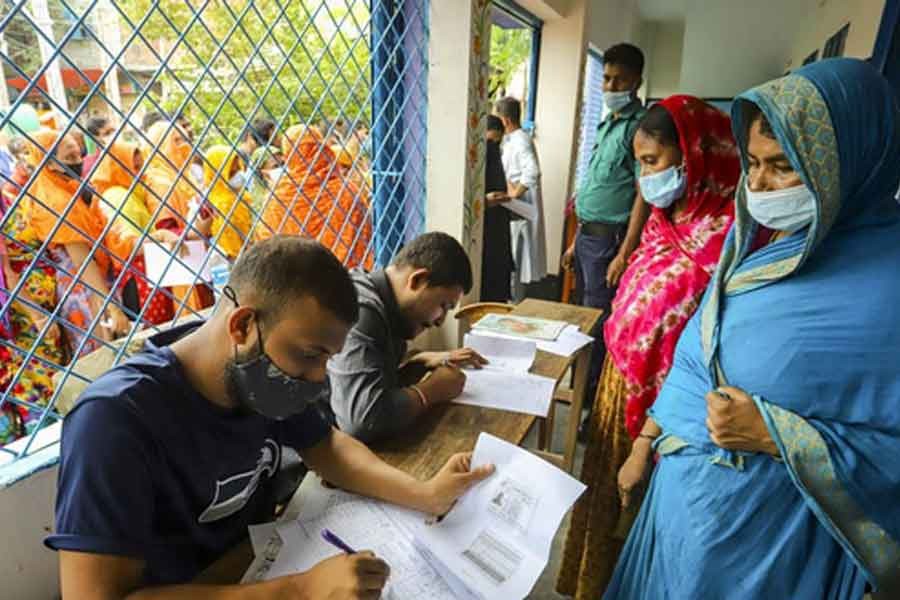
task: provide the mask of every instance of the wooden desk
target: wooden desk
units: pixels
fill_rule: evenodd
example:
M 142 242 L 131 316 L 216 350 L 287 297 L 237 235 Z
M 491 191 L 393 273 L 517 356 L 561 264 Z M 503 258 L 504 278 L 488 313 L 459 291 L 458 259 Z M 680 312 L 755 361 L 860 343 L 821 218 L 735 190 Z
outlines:
M 382 459 L 419 479 L 427 479 L 434 475 L 454 453 L 472 451 L 480 432 L 485 431 L 517 445 L 521 443 L 537 419 L 532 415 L 516 413 L 466 405 L 448 404 L 437 408 L 416 422 L 416 428 L 408 436 L 385 443 L 375 444 L 371 447 Z M 563 454 L 553 454 L 547 447 L 537 453 L 568 472 L 572 471 L 577 432 L 589 368 L 591 346 L 587 346 L 570 358 L 539 351 L 531 372 L 559 381 L 574 364 L 574 383 Z M 519 304 L 510 314 L 565 321 L 577 325 L 583 333 L 589 333 L 600 319 L 602 311 L 568 304 L 528 299 Z M 202 573 L 195 581 L 205 583 L 237 583 L 249 566 L 253 557 L 249 541 L 245 541 L 226 554 Z M 552 430 L 552 417 L 548 425 Z
M 517 445 L 521 443 L 537 419 L 531 415 L 466 405 L 448 404 L 434 410 L 416 423 L 416 430 L 406 436 L 372 446 L 373 450 L 387 462 L 420 478 L 427 478 L 435 474 L 453 453 L 471 451 L 481 431 L 486 432 Z M 550 452 L 551 435 L 547 436 L 546 442 L 538 454 L 568 472 L 572 471 L 578 426 L 589 371 L 590 345 L 570 357 L 564 357 L 539 351 L 530 372 L 554 379 L 558 384 L 570 367 L 574 365 L 574 383 L 563 455 Z M 578 326 L 583 333 L 589 333 L 600 319 L 603 311 L 578 306 L 531 299 L 526 299 L 509 314 L 565 321 Z M 552 432 L 553 406 L 547 429 Z

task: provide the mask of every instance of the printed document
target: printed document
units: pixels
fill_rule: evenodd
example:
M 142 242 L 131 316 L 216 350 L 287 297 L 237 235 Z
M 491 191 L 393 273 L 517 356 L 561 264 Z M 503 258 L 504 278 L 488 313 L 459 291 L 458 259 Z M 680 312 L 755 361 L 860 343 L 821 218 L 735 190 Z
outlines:
M 505 600 L 521 599 L 529 594 L 548 562 L 553 538 L 565 514 L 586 488 L 583 484 L 532 453 L 483 432 L 478 439 L 472 461 L 472 468 L 492 462 L 496 468 L 495 473 L 468 492 L 439 524 L 418 529 L 416 535 L 422 545 L 429 549 L 433 559 L 444 563 L 441 568 L 454 574 L 475 597 L 490 600 L 501 598 Z
M 537 340 L 537 349 L 549 353 L 565 357 L 571 356 L 576 352 L 585 346 L 593 342 L 594 338 L 581 332 L 578 326 L 569 324 L 562 331 L 557 339 L 553 340 Z M 523 337 L 489 330 L 481 329 L 477 333 L 481 335 L 509 339 L 524 339 Z
M 320 562 L 342 552 L 321 538 L 322 529 L 329 529 L 356 551 L 370 550 L 387 562 L 392 571 L 381 599 L 404 600 L 418 598 L 440 600 L 451 600 L 458 597 L 433 566 L 413 544 L 413 533 L 425 524 L 425 515 L 420 513 L 339 490 L 324 488 L 319 478 L 311 474 L 304 479 L 298 492 L 302 497 L 302 506 L 298 518 L 277 523 L 276 529 L 282 543 L 276 558 L 268 567 L 264 575 L 265 579 L 306 571 Z
M 549 412 L 556 381 L 552 379 L 528 373 L 536 354 L 536 343 L 531 340 L 511 339 L 475 334 L 467 334 L 464 339 L 464 345 L 476 351 L 488 360 L 488 364 L 480 369 L 466 369 L 466 381 L 463 392 L 454 402 L 546 417 Z

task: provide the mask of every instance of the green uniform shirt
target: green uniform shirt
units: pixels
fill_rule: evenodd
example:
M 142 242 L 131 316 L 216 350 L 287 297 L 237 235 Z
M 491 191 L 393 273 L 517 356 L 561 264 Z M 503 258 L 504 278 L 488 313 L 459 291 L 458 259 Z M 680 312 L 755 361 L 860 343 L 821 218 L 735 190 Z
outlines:
M 646 112 L 637 99 L 616 114 L 609 114 L 598 127 L 596 140 L 588 168 L 577 188 L 575 208 L 577 217 L 581 222 L 598 222 L 610 224 L 623 224 L 628 222 L 636 191 L 636 181 L 640 173 L 640 166 L 633 153 L 633 139 L 639 122 Z

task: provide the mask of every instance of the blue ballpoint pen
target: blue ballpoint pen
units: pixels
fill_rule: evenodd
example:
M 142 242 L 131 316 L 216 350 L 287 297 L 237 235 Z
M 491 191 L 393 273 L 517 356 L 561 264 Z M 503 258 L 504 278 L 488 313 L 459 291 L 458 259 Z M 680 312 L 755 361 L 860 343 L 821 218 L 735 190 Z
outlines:
M 354 554 L 357 552 L 353 549 L 330 530 L 326 528 L 321 531 L 321 535 L 324 540 L 347 554 Z

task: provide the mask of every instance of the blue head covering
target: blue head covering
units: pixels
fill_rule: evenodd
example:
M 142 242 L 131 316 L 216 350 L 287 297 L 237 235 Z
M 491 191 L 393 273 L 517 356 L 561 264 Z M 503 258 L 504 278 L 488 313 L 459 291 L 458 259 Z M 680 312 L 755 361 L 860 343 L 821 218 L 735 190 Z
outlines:
M 700 356 L 692 355 L 709 387 L 730 384 L 753 393 L 794 478 L 809 495 L 811 508 L 873 580 L 896 576 L 900 552 L 900 470 L 884 457 L 900 455 L 900 276 L 900 209 L 894 199 L 900 180 L 900 108 L 891 86 L 873 67 L 860 60 L 837 59 L 818 62 L 738 96 L 733 109 L 733 123 L 746 171 L 749 102 L 760 108 L 795 171 L 814 194 L 817 208 L 811 226 L 756 250 L 753 244 L 759 227 L 748 213 L 743 181 L 736 196 L 736 220 L 699 313 Z M 686 437 L 704 438 L 703 423 L 698 421 L 684 430 Z M 820 466 L 804 472 L 815 461 Z
M 763 113 L 794 169 L 816 196 L 816 212 L 811 226 L 758 252 L 750 252 L 759 227 L 747 211 L 745 176 L 737 188 L 735 225 L 726 242 L 717 272 L 703 311 L 704 351 L 711 364 L 715 350 L 721 293 L 739 294 L 773 283 L 798 271 L 832 231 L 842 231 L 896 223 L 900 217 L 894 197 L 900 183 L 900 106 L 891 85 L 869 64 L 861 60 L 840 58 L 821 61 L 804 67 L 789 75 L 754 88 L 737 97 L 732 108 L 733 128 L 740 148 L 743 167 L 747 171 L 748 105 L 753 104 Z
M 743 183 L 736 196 L 736 218 L 704 300 L 679 339 L 671 369 L 650 413 L 663 432 L 656 444 L 660 462 L 606 598 L 683 597 L 725 597 L 738 591 L 748 598 L 860 598 L 866 582 L 887 591 L 900 582 L 900 475 L 895 458 L 900 450 L 900 208 L 893 199 L 900 177 L 900 121 L 895 94 L 879 74 L 863 61 L 825 60 L 741 94 L 734 105 L 733 122 L 745 169 L 749 102 L 756 105 L 771 124 L 776 140 L 815 199 L 816 209 L 811 226 L 757 249 L 757 225 L 748 213 Z M 725 383 L 750 393 L 781 456 L 779 462 L 764 454 L 726 450 L 710 439 L 706 394 Z

